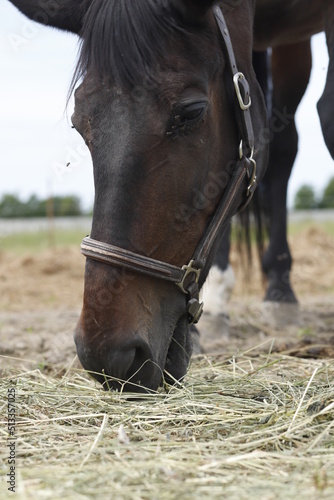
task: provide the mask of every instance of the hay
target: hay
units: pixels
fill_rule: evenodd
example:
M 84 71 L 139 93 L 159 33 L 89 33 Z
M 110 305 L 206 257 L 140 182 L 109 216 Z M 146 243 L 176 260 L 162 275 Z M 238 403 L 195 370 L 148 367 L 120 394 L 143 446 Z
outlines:
M 18 498 L 33 499 L 75 499 L 103 498 L 124 500 L 157 499 L 241 499 L 334 498 L 334 362 L 298 359 L 287 356 L 271 355 L 254 358 L 245 353 L 236 359 L 220 361 L 201 356 L 194 359 L 184 384 L 152 395 L 134 396 L 112 392 L 107 394 L 81 371 L 70 370 L 60 376 L 55 373 L 46 375 L 37 369 L 29 372 L 18 372 L 11 368 L 4 371 L 0 389 L 2 405 L 0 430 L 1 440 L 0 446 L 2 477 L 0 485 L 0 498 L 9 498 L 4 476 L 8 472 L 7 421 L 6 417 L 8 388 L 16 387 L 16 489 Z

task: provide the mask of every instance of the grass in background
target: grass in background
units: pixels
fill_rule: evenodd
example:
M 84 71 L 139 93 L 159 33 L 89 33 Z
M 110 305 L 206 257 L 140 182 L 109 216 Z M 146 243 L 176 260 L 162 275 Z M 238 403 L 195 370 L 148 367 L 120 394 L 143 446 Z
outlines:
M 309 219 L 311 220 L 306 220 L 298 222 L 291 222 L 288 226 L 288 236 L 292 236 L 297 235 L 302 232 L 314 227 L 321 229 L 326 232 L 329 236 L 334 237 L 334 221 L 316 221 Z
M 334 221 L 317 221 L 310 219 L 308 220 L 303 220 L 297 222 L 293 221 L 288 224 L 288 237 L 295 236 L 308 230 L 312 228 L 316 228 L 322 230 L 329 236 L 334 238 Z M 238 243 L 239 241 L 240 226 L 237 222 L 232 225 L 231 239 L 232 243 Z M 256 232 L 253 226 L 250 229 L 251 242 L 254 246 L 256 243 Z M 243 231 L 241 231 L 241 241 L 245 241 L 245 235 Z M 269 238 L 265 237 L 265 241 Z M 266 232 L 266 229 L 263 230 Z
M 19 253 L 34 253 L 60 246 L 75 246 L 79 248 L 82 238 L 86 236 L 89 233 L 79 229 L 72 230 L 56 229 L 52 232 L 46 231 L 42 231 L 14 234 L 2 237 L 0 237 L 0 249 L 4 251 Z
M 89 233 L 89 229 L 85 231 L 81 229 L 72 229 L 74 230 L 56 228 L 52 231 L 42 230 L 34 232 L 19 233 L 6 236 L 0 236 L 0 250 L 21 254 L 28 253 L 36 253 L 51 248 L 65 246 L 72 246 L 79 247 L 83 237 Z M 288 236 L 294 236 L 313 227 L 319 228 L 326 232 L 329 236 L 334 237 L 334 221 L 319 221 L 305 220 L 300 222 L 293 222 L 289 224 L 288 231 Z M 234 227 L 232 233 L 232 242 L 236 242 L 236 228 Z M 254 230 L 251 230 L 251 238 L 253 244 L 256 240 Z

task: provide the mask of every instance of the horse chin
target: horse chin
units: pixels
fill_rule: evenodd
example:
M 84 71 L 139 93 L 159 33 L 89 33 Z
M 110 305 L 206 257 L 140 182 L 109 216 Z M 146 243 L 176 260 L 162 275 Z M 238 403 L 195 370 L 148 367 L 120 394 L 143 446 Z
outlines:
M 169 347 L 166 360 L 164 372 L 164 381 L 172 385 L 181 382 L 186 374 L 192 353 L 193 349 L 193 344 L 190 332 L 188 320 L 186 316 L 183 316 L 178 322 L 174 331 Z
M 158 366 L 161 364 L 151 360 L 146 360 L 141 367 L 137 366 L 137 371 L 126 383 L 122 385 L 122 391 L 140 393 L 153 393 L 166 383 L 170 385 L 174 385 L 182 382 L 187 372 L 193 348 L 192 336 L 191 336 L 187 317 L 185 314 L 177 323 L 170 341 L 164 366 Z M 118 381 L 109 381 L 104 380 L 103 384 L 104 390 L 115 389 L 120 390 Z

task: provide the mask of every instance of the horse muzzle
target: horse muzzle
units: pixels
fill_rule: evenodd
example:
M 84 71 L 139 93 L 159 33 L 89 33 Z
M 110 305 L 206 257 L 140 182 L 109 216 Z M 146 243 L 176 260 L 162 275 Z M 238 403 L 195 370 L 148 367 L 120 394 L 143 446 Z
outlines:
M 192 342 L 190 336 L 188 320 L 186 314 L 173 325 L 162 319 L 154 322 L 149 329 L 139 322 L 136 329 L 130 329 L 131 321 L 129 321 L 127 326 L 119 329 L 116 321 L 108 320 L 108 327 L 99 328 L 99 322 L 92 321 L 85 314 L 83 310 L 74 334 L 78 357 L 84 369 L 88 371 L 94 378 L 102 384 L 105 390 L 114 390 L 132 392 L 147 392 L 156 391 L 164 380 L 171 384 L 181 380 L 185 376 L 192 351 Z

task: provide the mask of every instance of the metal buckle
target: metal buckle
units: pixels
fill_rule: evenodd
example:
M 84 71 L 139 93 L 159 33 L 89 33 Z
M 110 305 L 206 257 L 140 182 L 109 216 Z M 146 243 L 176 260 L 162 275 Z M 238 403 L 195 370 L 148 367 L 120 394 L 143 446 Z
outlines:
M 254 189 L 256 185 L 257 178 L 256 173 L 256 161 L 253 156 L 254 154 L 254 148 L 251 148 L 251 153 L 249 158 L 247 158 L 253 165 L 252 173 L 251 174 L 247 168 L 247 173 L 249 180 L 250 178 L 250 183 L 248 186 L 246 194 L 247 197 L 253 194 Z M 243 142 L 242 139 L 239 145 L 239 156 L 240 160 L 242 159 L 244 155 L 243 150 Z
M 256 174 L 256 162 L 253 157 L 253 152 L 251 156 L 249 159 L 249 160 L 253 165 L 252 173 L 251 175 L 247 169 L 248 176 L 250 179 L 250 183 L 248 186 L 246 195 L 247 197 L 253 194 L 253 192 L 255 188 L 257 179 Z
M 192 300 L 191 298 L 187 305 L 187 310 L 189 317 L 189 324 L 197 324 L 202 315 L 203 311 L 203 306 L 204 306 L 203 302 L 200 303 L 197 299 L 193 298 Z
M 236 93 L 238 99 L 239 105 L 242 110 L 247 110 L 251 105 L 251 98 L 249 95 L 249 100 L 247 104 L 244 103 L 241 93 L 239 85 L 239 80 L 241 79 L 245 79 L 245 75 L 241 72 L 237 72 L 233 77 L 233 81 Z
M 190 260 L 190 262 L 186 265 L 182 266 L 182 268 L 181 268 L 184 272 L 183 276 L 181 281 L 175 284 L 180 288 L 180 289 L 183 293 L 187 295 L 189 293 L 184 287 L 185 281 L 188 275 L 193 274 L 191 273 L 195 274 L 195 282 L 198 283 L 199 278 L 201 270 L 194 267 L 194 260 Z

